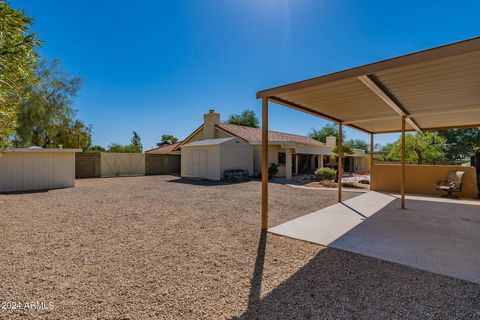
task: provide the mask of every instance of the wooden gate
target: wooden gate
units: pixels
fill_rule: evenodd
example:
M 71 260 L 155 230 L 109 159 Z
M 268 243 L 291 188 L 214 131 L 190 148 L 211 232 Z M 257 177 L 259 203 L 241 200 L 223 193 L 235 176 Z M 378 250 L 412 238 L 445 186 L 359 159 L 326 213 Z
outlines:
M 145 174 L 148 175 L 174 174 L 180 174 L 180 167 L 181 157 L 180 155 L 162 154 L 145 154 Z
M 100 177 L 100 152 L 77 152 L 75 155 L 75 175 L 77 179 L 84 178 L 95 178 Z
M 126 176 L 141 175 L 145 175 L 145 155 L 140 153 L 105 153 L 101 152 L 101 176 L 104 177 Z

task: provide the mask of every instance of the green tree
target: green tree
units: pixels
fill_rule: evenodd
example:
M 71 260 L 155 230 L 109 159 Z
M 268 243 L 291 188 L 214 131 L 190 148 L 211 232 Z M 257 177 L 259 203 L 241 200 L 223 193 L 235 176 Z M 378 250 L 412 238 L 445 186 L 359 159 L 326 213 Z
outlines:
M 124 153 L 141 153 L 143 149 L 143 145 L 142 145 L 140 136 L 138 135 L 136 131 L 133 131 L 132 134 L 131 143 L 127 145 L 122 145 L 118 143 L 111 143 L 108 147 L 107 152 Z
M 435 163 L 445 156 L 444 150 L 446 149 L 445 139 L 432 132 L 425 132 L 427 133 L 406 134 L 405 141 L 406 162 L 415 162 L 419 164 L 428 163 Z M 389 154 L 382 158 L 382 160 L 391 161 L 397 161 L 401 160 L 401 138 L 399 138 L 391 147 Z
M 232 115 L 228 118 L 227 123 L 232 124 L 250 127 L 257 128 L 259 127 L 259 121 L 254 111 L 252 110 L 248 110 L 248 109 L 243 111 L 240 115 Z
M 465 160 L 470 158 L 474 154 L 476 150 L 480 148 L 480 128 L 467 128 L 463 129 L 451 129 L 447 130 L 437 131 L 437 134 L 445 139 L 447 147 L 445 151 L 445 158 L 449 160 Z
M 54 60 L 50 62 L 45 60 L 40 62 L 37 74 L 39 80 L 38 84 L 28 88 L 28 98 L 22 102 L 17 115 L 19 126 L 17 127 L 14 139 L 16 147 L 27 147 L 34 145 L 45 147 L 58 147 L 61 145 L 66 148 L 87 148 L 91 143 L 91 127 L 86 125 L 80 120 L 76 118 L 76 110 L 72 109 L 73 100 L 81 86 L 81 79 L 76 77 L 72 77 L 63 71 L 58 60 Z
M 379 151 L 382 152 L 390 153 L 393 148 L 394 144 L 395 143 L 388 143 L 384 145 L 379 147 Z
M 345 156 L 350 155 L 351 155 L 355 152 L 354 151 L 351 146 L 347 144 L 348 145 L 343 144 L 345 145 L 342 145 L 342 154 L 341 152 L 342 158 L 342 162 L 341 164 L 343 169 L 344 162 L 345 160 Z M 335 154 L 340 155 L 340 147 L 338 143 L 332 150 Z M 336 156 L 331 156 L 334 157 Z
M 90 152 L 106 152 L 106 149 L 104 147 L 97 145 L 92 145 L 94 146 L 90 146 L 83 151 Z
M 107 152 L 122 153 L 138 153 L 142 152 L 140 151 L 136 148 L 131 145 L 133 144 L 123 145 L 116 143 L 111 143 L 108 147 Z
M 354 152 L 353 148 L 350 145 L 344 144 L 342 146 L 342 152 L 343 150 L 342 156 L 344 157 L 347 155 L 352 155 Z M 332 152 L 338 155 L 339 153 L 340 147 L 338 143 L 334 148 L 333 146 Z
M 325 143 L 326 143 L 326 137 L 329 136 L 335 136 L 338 142 L 339 136 L 339 129 L 337 125 L 332 123 L 331 124 L 327 124 L 320 129 L 311 128 L 311 130 L 308 136 L 320 142 Z M 344 132 L 342 134 L 342 139 L 345 140 L 346 136 Z
M 11 8 L 9 4 L 0 0 L 0 150 L 11 145 L 10 137 L 14 132 L 17 125 L 17 111 L 21 102 L 26 96 L 25 87 L 31 86 L 36 82 L 35 71 L 37 60 L 37 54 L 34 49 L 41 44 L 36 35 L 30 32 L 32 24 L 32 19 L 19 10 Z
M 159 147 L 173 144 L 177 143 L 179 139 L 176 137 L 172 135 L 167 134 L 163 134 L 165 135 L 162 135 L 160 143 L 155 144 Z
M 370 151 L 370 146 L 364 140 L 360 139 L 350 139 L 344 143 L 344 145 L 348 145 L 350 148 L 355 149 L 363 150 L 367 153 L 371 152 Z
M 325 125 L 320 129 L 311 128 L 311 130 L 308 136 L 320 142 L 325 143 L 328 136 L 332 136 L 336 137 L 337 142 L 339 139 L 339 129 L 338 125 L 331 123 Z M 369 145 L 364 141 L 360 139 L 354 139 L 346 140 L 346 135 L 343 130 L 342 135 L 344 149 L 347 148 L 350 150 L 352 149 L 358 149 L 363 150 L 368 153 L 370 149 Z M 352 150 L 351 154 L 353 154 L 353 150 Z
M 118 143 L 112 143 L 108 146 L 107 151 L 107 152 L 122 153 L 134 153 L 133 150 L 133 148 L 131 148 L 131 145 L 122 145 Z
M 141 138 L 140 137 L 136 131 L 133 131 L 132 133 L 131 144 L 132 148 L 137 152 L 141 153 L 143 150 L 143 146 L 141 142 Z

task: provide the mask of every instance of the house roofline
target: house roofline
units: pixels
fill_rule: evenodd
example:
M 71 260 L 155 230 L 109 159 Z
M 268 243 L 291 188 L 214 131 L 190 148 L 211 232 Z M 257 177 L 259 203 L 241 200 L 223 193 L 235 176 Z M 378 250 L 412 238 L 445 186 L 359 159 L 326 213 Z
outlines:
M 189 139 L 201 130 L 204 126 L 204 124 L 201 125 L 189 135 L 179 144 L 171 151 L 179 151 L 180 147 L 185 144 Z

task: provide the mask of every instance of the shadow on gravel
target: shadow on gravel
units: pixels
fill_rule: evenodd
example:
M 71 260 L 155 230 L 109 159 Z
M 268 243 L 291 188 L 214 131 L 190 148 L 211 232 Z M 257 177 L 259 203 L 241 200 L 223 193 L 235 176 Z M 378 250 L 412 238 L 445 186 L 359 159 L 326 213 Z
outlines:
M 253 275 L 251 280 L 251 284 L 249 297 L 247 310 L 251 308 L 251 306 L 255 306 L 260 300 L 261 292 L 261 288 L 265 258 L 266 248 L 267 235 L 267 231 L 261 231 L 257 251 L 257 255 L 255 263 Z
M 475 318 L 480 307 L 480 286 L 470 283 L 426 272 L 336 249 L 327 248 L 322 250 L 288 279 L 261 298 L 261 289 L 264 267 L 267 233 L 263 231 L 260 235 L 247 308 L 241 316 L 232 318 L 238 320 L 259 319 L 393 319 L 454 318 L 458 319 Z
M 251 181 L 251 179 L 242 180 L 224 181 L 219 181 L 203 179 L 185 178 L 179 178 L 177 179 L 167 180 L 167 182 L 177 183 L 184 184 L 202 186 L 221 186 L 238 184 L 245 183 Z
M 46 193 L 50 190 L 66 189 L 64 188 L 56 188 L 54 189 L 47 189 L 35 190 L 17 191 L 4 192 L 0 192 L 0 195 L 16 195 L 31 194 L 42 193 Z

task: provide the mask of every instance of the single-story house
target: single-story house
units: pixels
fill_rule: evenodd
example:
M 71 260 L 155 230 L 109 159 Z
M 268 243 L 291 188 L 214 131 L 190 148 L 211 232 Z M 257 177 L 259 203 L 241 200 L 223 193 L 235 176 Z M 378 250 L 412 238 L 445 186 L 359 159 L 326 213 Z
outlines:
M 261 174 L 261 129 L 225 123 L 220 122 L 220 114 L 212 110 L 204 116 L 204 123 L 169 152 L 181 152 L 182 160 L 182 176 L 217 179 L 222 176 L 221 170 L 232 169 L 248 169 L 250 174 L 254 176 Z M 293 175 L 313 173 L 317 168 L 326 167 L 336 168 L 338 165 L 335 155 L 332 150 L 336 143 L 336 138 L 332 136 L 328 137 L 325 144 L 309 137 L 305 136 L 274 131 L 269 131 L 269 164 L 274 163 L 279 165 L 279 171 L 276 176 L 291 179 Z M 344 172 L 369 171 L 369 158 L 364 151 L 355 149 L 353 154 L 346 157 L 344 164 Z M 230 161 L 224 161 L 223 157 L 229 157 Z M 252 152 L 245 151 L 248 147 L 252 148 Z

